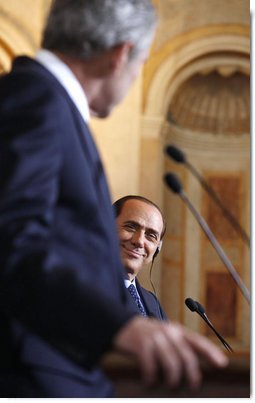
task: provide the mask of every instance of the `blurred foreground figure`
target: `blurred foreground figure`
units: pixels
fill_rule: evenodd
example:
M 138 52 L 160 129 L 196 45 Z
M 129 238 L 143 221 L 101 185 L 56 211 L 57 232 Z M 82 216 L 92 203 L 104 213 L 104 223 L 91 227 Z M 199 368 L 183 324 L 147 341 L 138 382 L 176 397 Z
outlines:
M 147 56 L 155 29 L 155 12 L 149 0 L 55 0 L 46 25 L 42 46 L 34 61 L 27 57 L 17 57 L 10 73 L 0 79 L 0 330 L 0 397 L 114 397 L 113 387 L 97 366 L 102 355 L 111 349 L 129 353 L 138 359 L 145 381 L 150 382 L 156 377 L 156 370 L 161 367 L 169 385 L 177 385 L 184 373 L 192 386 L 196 385 L 200 377 L 197 358 L 197 352 L 218 366 L 225 365 L 226 359 L 217 348 L 204 338 L 192 333 L 181 326 L 143 318 L 129 307 L 123 281 L 124 270 L 120 260 L 119 249 L 111 203 L 101 161 L 88 127 L 89 114 L 106 118 L 125 95 Z

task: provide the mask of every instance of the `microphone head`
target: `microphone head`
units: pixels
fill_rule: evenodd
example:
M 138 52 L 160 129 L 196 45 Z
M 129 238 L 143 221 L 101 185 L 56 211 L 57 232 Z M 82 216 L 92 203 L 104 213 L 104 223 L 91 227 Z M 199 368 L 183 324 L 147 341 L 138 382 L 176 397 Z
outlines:
M 198 307 L 196 301 L 195 301 L 191 298 L 186 298 L 185 301 L 186 306 L 193 312 L 196 311 L 198 311 Z
M 184 153 L 179 149 L 175 146 L 174 145 L 170 145 L 166 147 L 165 150 L 168 156 L 170 156 L 175 162 L 180 163 L 185 163 L 186 161 L 186 157 Z
M 205 314 L 205 310 L 203 306 L 197 301 L 195 301 L 197 305 L 198 309 L 198 310 L 201 314 Z
M 164 177 L 164 179 L 168 187 L 175 193 L 176 193 L 180 194 L 182 191 L 182 187 L 181 183 L 178 178 L 174 173 L 167 173 Z

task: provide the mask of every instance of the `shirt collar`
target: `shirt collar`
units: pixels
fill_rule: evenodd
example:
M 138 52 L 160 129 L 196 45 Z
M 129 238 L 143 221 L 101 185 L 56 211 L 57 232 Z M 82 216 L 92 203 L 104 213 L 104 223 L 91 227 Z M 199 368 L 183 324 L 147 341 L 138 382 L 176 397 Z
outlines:
M 127 288 L 132 284 L 136 287 L 134 288 L 138 288 L 136 286 L 136 283 L 135 278 L 132 282 L 128 279 L 124 279 L 125 287 Z
M 83 89 L 81 85 L 70 68 L 61 60 L 57 56 L 51 52 L 45 49 L 41 49 L 36 53 L 35 59 L 40 62 L 43 66 L 49 70 L 62 85 L 65 89 L 76 106 L 81 114 L 85 122 L 88 123 L 90 116 L 88 103 L 87 98 Z

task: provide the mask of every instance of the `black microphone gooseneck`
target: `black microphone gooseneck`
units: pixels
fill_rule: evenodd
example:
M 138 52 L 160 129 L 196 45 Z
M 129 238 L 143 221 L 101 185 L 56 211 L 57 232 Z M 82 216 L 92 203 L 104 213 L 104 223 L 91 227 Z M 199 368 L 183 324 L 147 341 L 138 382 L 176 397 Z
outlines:
M 167 185 L 173 192 L 178 194 L 188 207 L 200 225 L 215 249 L 218 255 L 221 259 L 246 299 L 250 303 L 250 293 L 241 279 L 233 265 L 227 256 L 215 237 L 206 222 L 201 215 L 197 212 L 195 208 L 192 204 L 183 190 L 181 183 L 176 175 L 172 173 L 167 173 L 164 178 Z
M 217 331 L 214 327 L 211 322 L 207 316 L 203 307 L 200 303 L 190 298 L 186 298 L 185 301 L 186 306 L 193 312 L 197 312 L 207 324 L 213 331 L 224 346 L 229 352 L 233 352 L 232 348 L 230 346 L 224 339 Z
M 197 179 L 198 179 L 202 186 L 211 197 L 216 204 L 220 207 L 224 215 L 233 227 L 247 244 L 250 248 L 250 239 L 246 232 L 234 216 L 230 212 L 228 209 L 222 202 L 216 193 L 213 189 L 205 180 L 199 173 L 191 163 L 187 160 L 186 156 L 180 149 L 173 145 L 168 145 L 165 150 L 168 156 L 172 158 L 175 162 L 179 163 L 183 163 Z

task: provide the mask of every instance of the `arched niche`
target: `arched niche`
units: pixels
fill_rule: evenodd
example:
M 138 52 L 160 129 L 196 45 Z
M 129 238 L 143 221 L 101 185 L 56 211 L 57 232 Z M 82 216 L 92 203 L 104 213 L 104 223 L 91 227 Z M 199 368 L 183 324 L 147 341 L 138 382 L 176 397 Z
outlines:
M 216 35 L 218 36 L 202 38 L 199 40 L 188 43 L 177 50 L 166 59 L 154 75 L 153 79 L 150 84 L 146 99 L 143 113 L 144 117 L 148 117 L 163 118 L 167 107 L 170 101 L 171 95 L 180 83 L 195 73 L 208 67 L 216 66 L 220 64 L 225 65 L 235 66 L 249 74 L 250 70 L 249 60 L 250 48 L 250 41 L 248 37 L 233 35 Z M 231 60 L 227 57 L 223 57 L 224 52 L 230 55 L 236 54 Z M 221 55 L 220 60 L 216 57 L 219 52 Z
M 162 197 L 163 191 L 162 175 L 164 162 L 164 156 L 163 152 L 164 138 L 169 131 L 169 125 L 166 120 L 167 110 L 173 96 L 182 83 L 190 77 L 198 72 L 208 69 L 229 67 L 238 69 L 246 74 L 250 72 L 249 58 L 250 46 L 250 41 L 248 37 L 228 34 L 229 35 L 217 35 L 200 39 L 186 44 L 167 57 L 154 75 L 147 92 L 147 96 L 144 102 L 144 108 L 141 123 L 141 166 L 140 189 L 142 193 L 152 198 L 162 206 L 163 201 Z M 211 139 L 209 134 L 208 139 L 209 145 L 216 140 Z M 241 149 L 238 140 L 236 146 L 237 151 Z M 179 134 L 179 138 L 185 137 L 185 133 Z M 197 146 L 194 138 L 194 153 Z M 249 139 L 246 148 L 249 149 Z

